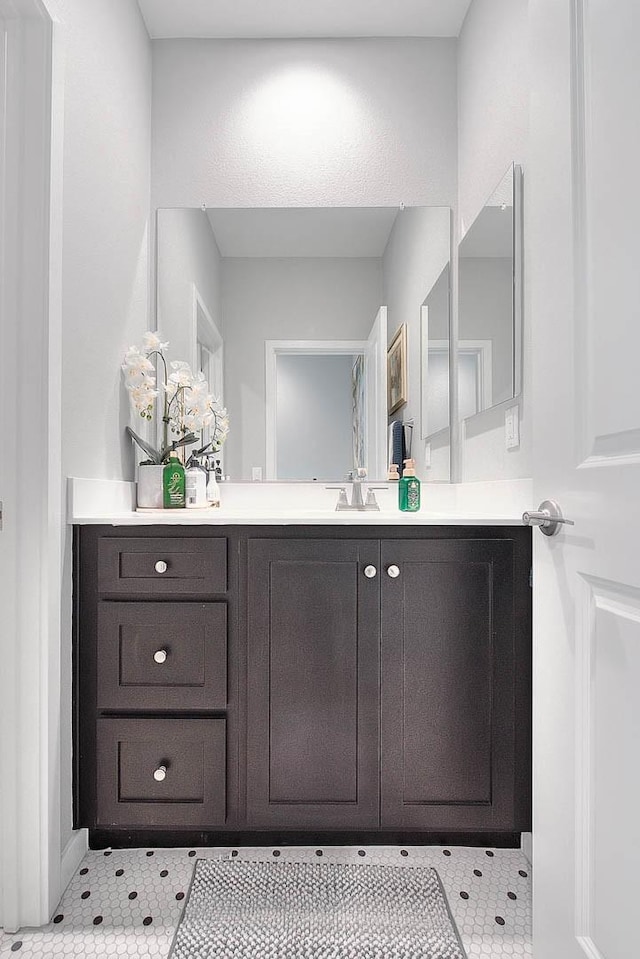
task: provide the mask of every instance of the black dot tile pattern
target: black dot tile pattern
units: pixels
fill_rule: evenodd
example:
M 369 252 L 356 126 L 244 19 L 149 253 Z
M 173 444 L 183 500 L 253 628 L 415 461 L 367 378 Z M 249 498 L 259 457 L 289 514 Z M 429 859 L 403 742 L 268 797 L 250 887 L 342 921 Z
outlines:
M 318 849 L 318 850 L 315 851 L 316 856 L 318 857 L 322 857 L 323 855 L 323 851 Z
M 239 860 L 360 863 L 365 870 L 371 864 L 407 867 L 433 866 L 438 870 L 469 959 L 531 959 L 531 870 L 520 850 L 431 846 L 396 846 L 314 847 L 225 847 L 168 849 L 108 850 L 89 851 L 77 869 L 52 921 L 40 930 L 26 929 L 11 936 L 0 930 L 0 959 L 16 952 L 28 959 L 55 959 L 56 955 L 103 959 L 116 956 L 162 959 L 167 956 L 186 898 L 196 858 L 219 858 Z
M 280 857 L 281 853 L 280 850 L 273 850 L 273 851 L 272 855 L 275 857 Z

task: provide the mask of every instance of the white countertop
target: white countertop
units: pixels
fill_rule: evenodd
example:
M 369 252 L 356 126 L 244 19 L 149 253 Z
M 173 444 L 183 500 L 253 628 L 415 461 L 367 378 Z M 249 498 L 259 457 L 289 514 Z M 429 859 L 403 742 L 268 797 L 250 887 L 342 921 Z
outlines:
M 403 513 L 395 506 L 397 491 L 392 485 L 379 493 L 380 511 L 335 511 L 335 494 L 313 484 L 222 484 L 221 489 L 222 506 L 217 509 L 135 510 L 135 485 L 126 482 L 69 478 L 69 523 L 82 525 L 91 524 L 122 526 L 263 525 L 419 526 L 430 525 L 448 526 L 481 525 L 509 526 L 522 524 L 522 512 L 531 506 L 530 480 L 520 480 L 490 484 L 441 485 L 422 483 L 422 509 L 415 513 Z

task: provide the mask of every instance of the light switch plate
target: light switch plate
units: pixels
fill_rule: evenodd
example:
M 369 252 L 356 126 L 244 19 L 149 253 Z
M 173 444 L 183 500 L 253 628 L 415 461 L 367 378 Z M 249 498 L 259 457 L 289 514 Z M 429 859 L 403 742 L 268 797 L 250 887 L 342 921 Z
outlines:
M 252 481 L 262 481 L 263 476 L 262 475 L 262 466 L 252 466 Z
M 519 432 L 519 407 L 515 406 L 505 410 L 505 446 L 506 450 L 511 450 L 519 448 L 520 443 Z
M 424 460 L 424 466 L 425 470 L 431 469 L 431 447 L 430 443 L 425 443 Z

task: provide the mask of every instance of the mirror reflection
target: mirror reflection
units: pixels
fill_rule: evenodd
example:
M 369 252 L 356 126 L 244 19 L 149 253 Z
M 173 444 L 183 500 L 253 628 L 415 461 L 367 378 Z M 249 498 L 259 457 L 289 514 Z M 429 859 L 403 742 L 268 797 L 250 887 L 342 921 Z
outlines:
M 460 418 L 466 418 L 510 399 L 516 395 L 515 371 L 516 321 L 514 306 L 514 169 L 512 165 L 459 244 L 459 330 L 458 353 L 459 403 Z
M 421 309 L 450 255 L 450 210 L 446 208 L 379 208 L 162 209 L 157 214 L 157 327 L 175 355 L 201 369 L 229 412 L 231 426 L 221 470 L 233 480 L 337 481 L 356 467 L 364 467 L 371 480 L 385 480 L 389 463 L 388 442 L 390 419 L 409 423 L 422 418 Z M 403 323 L 407 329 L 407 395 L 390 418 L 387 406 L 387 347 Z M 442 338 L 448 340 L 448 314 Z
M 422 363 L 422 435 L 425 440 L 450 426 L 450 403 L 449 380 L 450 345 L 449 340 L 450 318 L 450 264 L 447 263 L 421 307 Z

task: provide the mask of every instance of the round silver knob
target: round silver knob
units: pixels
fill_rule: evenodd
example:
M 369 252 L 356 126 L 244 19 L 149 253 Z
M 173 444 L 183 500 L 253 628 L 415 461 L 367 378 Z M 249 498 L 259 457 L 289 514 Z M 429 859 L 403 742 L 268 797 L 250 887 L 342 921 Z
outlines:
M 168 654 L 166 649 L 159 649 L 154 653 L 153 658 L 155 663 L 159 664 L 163 664 L 166 662 Z
M 400 574 L 400 568 L 396 565 L 390 565 L 387 569 L 387 573 L 389 577 L 393 578 L 397 578 Z
M 155 563 L 155 568 L 156 572 L 162 574 L 166 572 L 168 568 L 167 562 L 161 560 Z
M 376 567 L 372 565 L 367 565 L 364 570 L 364 574 L 367 578 L 371 579 L 375 577 L 377 573 Z
M 164 764 L 155 769 L 153 774 L 154 780 L 158 782 L 162 782 L 165 780 L 167 772 L 167 768 Z

